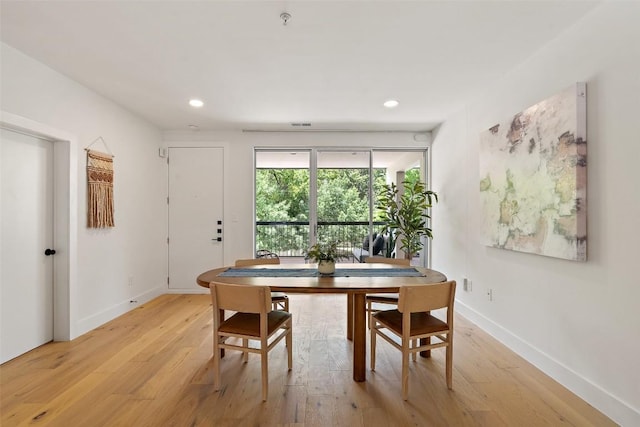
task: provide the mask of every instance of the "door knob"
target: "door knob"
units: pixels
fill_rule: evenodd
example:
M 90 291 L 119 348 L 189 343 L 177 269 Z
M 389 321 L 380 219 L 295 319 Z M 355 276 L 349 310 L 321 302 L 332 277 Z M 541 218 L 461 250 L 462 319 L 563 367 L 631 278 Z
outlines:
M 46 256 L 55 255 L 56 251 L 53 249 L 51 249 L 47 248 L 44 253 Z

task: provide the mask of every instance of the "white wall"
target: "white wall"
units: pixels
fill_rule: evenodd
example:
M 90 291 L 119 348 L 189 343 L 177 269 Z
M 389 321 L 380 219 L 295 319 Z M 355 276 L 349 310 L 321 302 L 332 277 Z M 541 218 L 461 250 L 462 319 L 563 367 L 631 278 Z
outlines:
M 640 228 L 640 167 L 639 121 L 640 102 L 640 3 L 609 2 L 602 5 L 516 68 L 507 72 L 499 82 L 457 114 L 449 118 L 434 135 L 432 158 L 433 187 L 442 197 L 433 212 L 433 267 L 460 281 L 467 276 L 472 282 L 472 292 L 465 292 L 459 287 L 457 309 L 563 384 L 622 425 L 640 425 L 640 309 L 640 279 L 638 275 L 638 245 L 635 236 Z M 588 132 L 588 262 L 581 263 L 485 247 L 480 242 L 479 133 L 493 125 L 579 81 L 587 82 Z M 485 292 L 493 288 L 493 301 L 489 302 Z
M 427 148 L 430 143 L 430 134 L 423 135 L 423 141 L 415 141 L 413 133 L 393 132 L 375 133 L 351 132 L 345 133 L 333 132 L 169 132 L 165 133 L 164 142 L 165 147 L 196 146 L 210 146 L 225 148 L 224 205 L 224 258 L 224 262 L 228 265 L 236 259 L 253 257 L 253 205 L 254 183 L 253 178 L 254 160 L 253 147 L 292 147 L 299 148 L 322 147 L 369 147 L 402 149 L 407 148 Z
M 77 142 L 77 198 L 78 220 L 77 241 L 78 259 L 73 311 L 77 314 L 72 325 L 72 338 L 92 329 L 134 307 L 129 301 L 133 299 L 141 303 L 165 291 L 167 275 L 166 248 L 166 163 L 157 155 L 162 136 L 158 129 L 103 97 L 3 43 L 1 49 L 1 66 L 0 109 L 73 134 Z M 102 137 L 114 155 L 115 183 L 115 228 L 100 230 L 86 229 L 86 160 L 84 148 L 98 137 Z M 91 148 L 102 149 L 100 143 Z M 134 286 L 128 285 L 130 276 Z

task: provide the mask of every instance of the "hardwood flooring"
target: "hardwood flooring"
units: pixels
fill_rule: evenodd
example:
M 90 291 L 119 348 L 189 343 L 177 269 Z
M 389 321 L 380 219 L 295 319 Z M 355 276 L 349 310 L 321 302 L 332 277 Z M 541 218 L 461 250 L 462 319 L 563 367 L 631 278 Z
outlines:
M 229 351 L 222 362 L 222 389 L 215 393 L 212 386 L 212 315 L 209 295 L 164 295 L 72 341 L 47 344 L 0 366 L 0 424 L 5 427 L 35 425 L 42 426 L 361 426 L 607 426 L 615 424 L 605 416 L 460 316 L 455 319 L 453 392 L 445 387 L 444 350 L 433 350 L 431 358 L 411 362 L 409 382 L 409 401 L 401 399 L 401 353 L 379 339 L 376 372 L 367 371 L 367 382 L 355 383 L 351 375 L 352 345 L 346 338 L 346 297 L 342 295 L 290 295 L 290 303 L 293 316 L 294 364 L 292 372 L 287 371 L 284 342 L 269 353 L 269 401 L 261 402 L 260 358 L 251 354 L 247 364 L 241 363 L 241 353 Z

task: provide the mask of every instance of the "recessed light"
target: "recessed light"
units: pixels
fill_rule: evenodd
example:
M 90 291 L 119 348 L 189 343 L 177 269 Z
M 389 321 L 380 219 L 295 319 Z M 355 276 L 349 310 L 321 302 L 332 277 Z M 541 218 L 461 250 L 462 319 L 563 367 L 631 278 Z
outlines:
M 189 124 L 188 126 L 190 129 L 196 131 L 194 130 L 199 130 L 199 127 L 198 126 L 193 124 Z
M 392 99 L 385 101 L 383 105 L 387 108 L 394 108 L 398 106 L 399 104 L 400 103 L 396 100 Z
M 203 106 L 204 104 L 205 103 L 201 100 L 197 99 L 190 99 L 189 101 L 189 105 L 195 108 L 199 108 Z

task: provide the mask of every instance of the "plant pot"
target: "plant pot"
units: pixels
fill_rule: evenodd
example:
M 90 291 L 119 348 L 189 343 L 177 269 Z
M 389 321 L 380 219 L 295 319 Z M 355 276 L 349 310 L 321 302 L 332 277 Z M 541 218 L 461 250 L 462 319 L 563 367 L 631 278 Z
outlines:
M 321 274 L 333 274 L 335 271 L 335 261 L 322 260 L 318 262 L 318 272 Z

